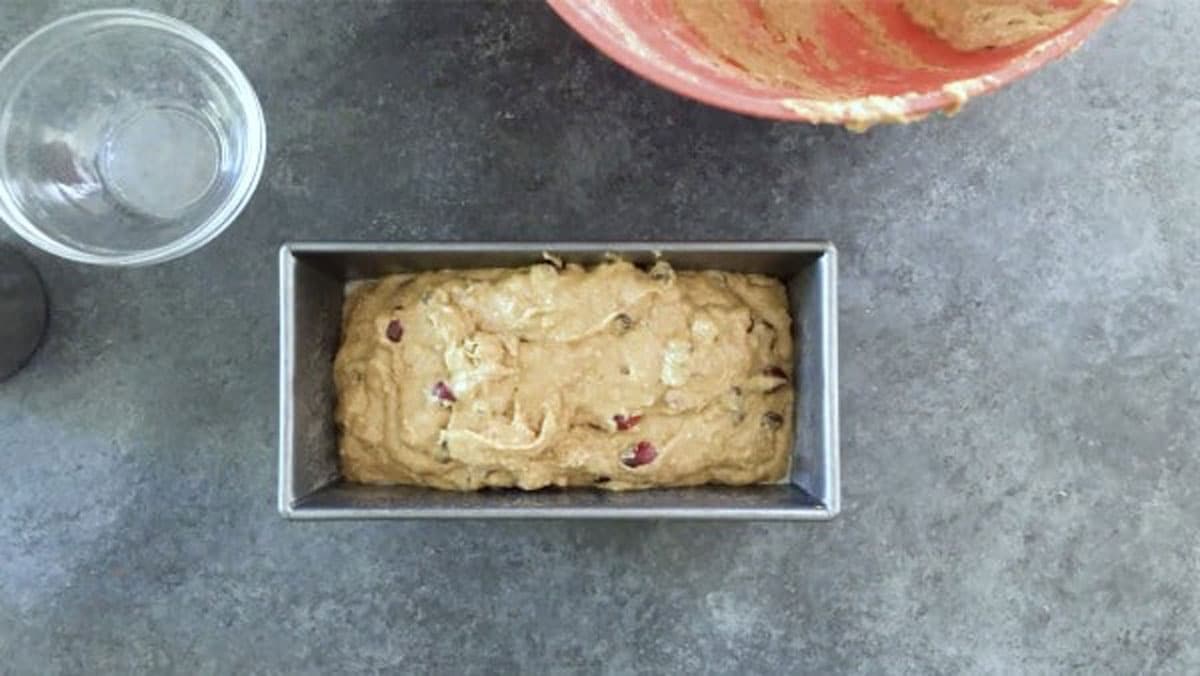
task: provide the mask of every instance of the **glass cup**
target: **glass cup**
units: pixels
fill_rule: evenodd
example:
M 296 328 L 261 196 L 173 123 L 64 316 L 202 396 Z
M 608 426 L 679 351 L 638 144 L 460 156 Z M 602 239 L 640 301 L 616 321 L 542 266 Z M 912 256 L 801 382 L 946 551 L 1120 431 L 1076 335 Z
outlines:
M 258 98 L 242 71 L 216 43 L 186 24 L 159 14 L 134 10 L 103 10 L 72 15 L 42 28 L 16 46 L 0 63 L 0 217 L 24 239 L 48 252 L 71 260 L 104 265 L 148 265 L 186 255 L 212 240 L 234 221 L 249 201 L 262 174 L 266 146 L 265 120 Z

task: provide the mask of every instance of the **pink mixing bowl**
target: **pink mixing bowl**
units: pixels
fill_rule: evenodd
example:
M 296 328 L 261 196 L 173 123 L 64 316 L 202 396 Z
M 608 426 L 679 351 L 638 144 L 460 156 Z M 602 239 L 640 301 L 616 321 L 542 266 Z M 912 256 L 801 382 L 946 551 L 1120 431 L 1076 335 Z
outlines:
M 749 75 L 709 46 L 693 26 L 679 15 L 677 0 L 547 0 L 554 10 L 573 28 L 607 55 L 640 75 L 668 89 L 709 104 L 737 112 L 774 119 L 840 124 L 859 130 L 881 122 L 908 122 L 937 111 L 956 112 L 968 99 L 996 89 L 1079 47 L 1123 2 L 1104 3 L 1057 31 L 1017 45 L 968 52 L 957 50 L 909 18 L 897 0 L 872 0 L 865 5 L 874 16 L 868 22 L 909 54 L 919 55 L 919 62 L 897 63 L 895 49 L 884 49 L 868 38 L 865 23 L 846 12 L 828 11 L 821 21 L 822 49 L 837 58 L 836 70 L 812 63 L 816 81 L 808 91 L 765 82 Z M 798 48 L 790 56 L 798 61 L 815 60 L 812 53 Z M 758 0 L 726 0 L 752 7 Z M 1079 0 L 1054 0 L 1067 5 Z M 794 0 L 798 2 L 829 2 L 825 0 Z

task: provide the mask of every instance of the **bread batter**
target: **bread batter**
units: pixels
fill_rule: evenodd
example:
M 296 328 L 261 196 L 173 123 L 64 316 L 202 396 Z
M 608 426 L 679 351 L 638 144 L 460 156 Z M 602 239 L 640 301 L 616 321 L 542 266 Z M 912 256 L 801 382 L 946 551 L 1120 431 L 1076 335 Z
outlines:
M 590 486 L 610 490 L 707 484 L 743 485 L 781 480 L 787 472 L 792 436 L 792 337 L 785 288 L 773 278 L 720 272 L 677 272 L 662 260 L 647 271 L 615 259 L 591 269 L 551 261 L 523 269 L 458 270 L 394 276 L 352 287 L 345 304 L 342 345 L 335 362 L 342 470 L 348 481 L 376 484 L 408 484 L 455 490 L 505 487 Z
M 1115 0 L 902 0 L 905 9 L 917 23 L 929 29 L 958 50 L 969 51 L 1010 46 L 1059 31 L 1102 4 L 1117 4 Z
M 1014 45 L 1059 31 L 1101 4 L 1117 4 L 1118 0 L 673 0 L 677 15 L 693 29 L 698 38 L 727 62 L 767 85 L 791 89 L 799 96 L 826 98 L 860 88 L 865 96 L 871 88 L 853 81 L 853 67 L 860 66 L 866 53 L 884 56 L 890 65 L 910 70 L 937 69 L 939 65 L 927 61 L 910 45 L 885 26 L 884 15 L 898 6 L 915 22 L 958 51 L 971 51 Z M 837 45 L 848 37 L 830 28 L 828 19 L 835 14 L 851 18 L 857 28 L 854 39 L 863 40 L 867 49 L 854 52 L 847 63 L 839 61 Z M 830 77 L 836 84 L 836 92 L 829 87 Z

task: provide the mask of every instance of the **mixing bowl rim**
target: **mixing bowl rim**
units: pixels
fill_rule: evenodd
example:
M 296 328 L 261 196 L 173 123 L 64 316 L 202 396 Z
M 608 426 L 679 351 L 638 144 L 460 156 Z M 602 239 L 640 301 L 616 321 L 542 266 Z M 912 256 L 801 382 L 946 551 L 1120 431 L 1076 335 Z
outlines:
M 703 103 L 730 111 L 772 120 L 839 124 L 861 129 L 883 122 L 906 122 L 919 120 L 938 110 L 956 113 L 968 98 L 993 91 L 1025 76 L 1046 64 L 1076 49 L 1115 12 L 1124 6 L 1128 0 L 1118 0 L 1100 5 L 1062 31 L 1033 45 L 1024 52 L 1001 66 L 967 79 L 951 82 L 937 89 L 912 92 L 895 96 L 870 96 L 833 102 L 803 97 L 776 97 L 742 94 L 708 82 L 694 81 L 644 58 L 588 21 L 576 8 L 576 0 L 546 0 L 550 6 L 574 31 L 607 56 L 642 77 L 673 92 Z

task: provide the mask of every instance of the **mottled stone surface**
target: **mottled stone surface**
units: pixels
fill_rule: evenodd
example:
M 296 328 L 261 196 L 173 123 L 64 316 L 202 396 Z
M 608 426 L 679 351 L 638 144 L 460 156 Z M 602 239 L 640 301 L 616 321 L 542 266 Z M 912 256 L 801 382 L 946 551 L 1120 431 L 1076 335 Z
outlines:
M 1115 673 L 1200 671 L 1200 301 L 1200 132 L 1197 127 L 1200 2 L 1140 0 L 1077 55 L 946 120 L 855 135 L 836 129 L 769 123 L 705 108 L 645 83 L 600 56 L 537 1 L 163 0 L 134 3 L 184 17 L 225 44 L 260 89 L 272 134 L 263 188 L 228 234 L 188 259 L 146 270 L 95 270 L 34 254 L 53 301 L 51 333 L 32 365 L 0 389 L 0 673 L 318 673 L 396 669 L 439 673 L 580 672 Z M 844 514 L 830 524 L 287 523 L 275 514 L 276 247 L 287 239 L 829 238 L 841 247 Z M 4 0 L 0 5 L 0 50 L 45 21 L 102 0 Z

